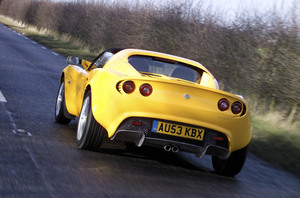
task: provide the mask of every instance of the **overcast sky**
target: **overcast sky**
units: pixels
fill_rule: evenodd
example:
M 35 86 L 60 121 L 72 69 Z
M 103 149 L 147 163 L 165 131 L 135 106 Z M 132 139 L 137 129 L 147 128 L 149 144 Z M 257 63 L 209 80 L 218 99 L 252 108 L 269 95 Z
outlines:
M 221 10 L 225 10 L 231 12 L 236 12 L 243 11 L 248 9 L 251 10 L 255 10 L 260 12 L 264 12 L 274 8 L 274 7 L 278 10 L 283 10 L 281 11 L 286 12 L 294 6 L 294 4 L 298 4 L 299 7 L 300 3 L 300 0 L 202 0 L 202 2 L 208 6 L 211 5 L 214 9 Z M 194 0 L 194 2 L 200 1 L 198 0 Z
M 233 16 L 237 13 L 248 11 L 251 12 L 256 12 L 262 14 L 268 11 L 276 9 L 280 14 L 285 15 L 291 12 L 292 8 L 296 8 L 298 13 L 297 14 L 299 17 L 300 13 L 300 0 L 173 0 L 179 2 L 184 2 L 189 1 L 195 3 L 193 4 L 201 3 L 205 8 L 209 8 L 213 12 L 221 13 L 227 15 L 228 17 Z M 167 3 L 170 0 L 150 0 L 159 5 Z M 143 2 L 149 0 L 128 0 L 131 1 L 138 1 Z M 120 2 L 123 0 L 116 0 L 117 2 L 120 1 Z

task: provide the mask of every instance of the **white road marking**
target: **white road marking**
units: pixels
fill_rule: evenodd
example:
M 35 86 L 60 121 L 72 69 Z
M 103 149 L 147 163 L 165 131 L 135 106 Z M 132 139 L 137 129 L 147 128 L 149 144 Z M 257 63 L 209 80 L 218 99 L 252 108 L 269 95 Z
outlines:
M 7 102 L 1 92 L 0 90 L 0 102 Z M 9 29 L 12 30 L 15 34 L 16 32 L 19 36 L 23 36 L 26 40 L 29 40 L 29 38 L 23 35 L 18 32 L 14 31 L 15 30 Z M 54 52 L 50 52 L 54 55 L 57 56 L 58 56 L 60 55 Z M 32 41 L 30 42 L 36 45 L 38 45 L 38 43 L 34 41 Z M 44 49 L 48 49 L 46 47 L 43 46 L 40 48 Z M 3 26 L 7 28 L 9 27 L 5 26 Z
M 24 146 L 30 157 L 32 161 L 37 169 L 40 169 L 40 167 L 33 154 L 28 148 L 29 147 Z
M 0 102 L 7 102 L 4 96 L 0 90 Z
M 23 135 L 30 136 L 31 138 L 32 134 L 31 133 L 23 129 L 17 129 L 17 131 L 15 130 L 13 130 L 13 133 L 17 135 Z
M 8 116 L 9 120 L 10 123 L 13 129 L 12 132 L 15 133 L 16 133 L 17 129 L 17 128 L 16 124 L 12 116 L 12 113 L 6 109 L 7 110 L 5 110 Z
M 0 90 L 0 102 L 7 102 L 1 92 Z M 29 38 L 11 29 L 9 29 L 16 33 L 20 36 L 22 36 L 27 40 L 29 40 Z M 55 52 L 51 52 L 53 55 L 58 56 L 60 55 Z M 34 41 L 32 41 L 30 42 L 36 45 L 38 45 L 38 43 Z M 44 49 L 48 49 L 46 47 L 43 46 L 40 48 Z M 7 28 L 6 25 L 5 27 Z
M 32 135 L 31 133 L 23 129 L 18 129 L 16 124 L 14 120 L 11 112 L 6 109 L 5 112 L 7 113 L 9 121 L 13 129 L 12 132 L 17 135 L 25 135 L 31 137 Z M 7 102 L 1 91 L 0 92 L 0 102 Z

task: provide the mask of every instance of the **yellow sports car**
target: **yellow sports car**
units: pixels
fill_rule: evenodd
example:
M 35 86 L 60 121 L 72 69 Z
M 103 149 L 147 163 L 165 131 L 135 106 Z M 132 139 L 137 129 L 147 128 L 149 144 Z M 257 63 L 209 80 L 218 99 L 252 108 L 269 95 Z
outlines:
M 251 122 L 248 108 L 243 97 L 219 90 L 218 83 L 212 74 L 203 66 L 199 63 L 191 60 L 163 53 L 134 49 L 110 49 L 101 53 L 91 62 L 70 56 L 66 59 L 69 64 L 62 72 L 55 107 L 55 121 L 66 124 L 77 116 L 79 117 L 77 132 L 77 144 L 79 148 L 91 150 L 100 150 L 103 139 L 108 138 L 112 140 L 121 140 L 129 144 L 133 143 L 138 147 L 145 145 L 161 148 L 169 152 L 176 152 L 180 151 L 192 153 L 201 158 L 204 154 L 211 155 L 214 169 L 217 173 L 229 176 L 234 176 L 240 172 L 244 164 L 247 154 L 247 147 L 251 138 Z

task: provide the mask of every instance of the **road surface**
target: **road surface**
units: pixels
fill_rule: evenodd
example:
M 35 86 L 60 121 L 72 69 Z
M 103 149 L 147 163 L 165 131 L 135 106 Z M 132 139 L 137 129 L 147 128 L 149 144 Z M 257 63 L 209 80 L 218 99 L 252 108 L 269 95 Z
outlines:
M 61 125 L 54 122 L 54 108 L 59 79 L 61 70 L 66 66 L 65 58 L 1 24 L 0 25 L 0 177 L 0 197 L 156 197 L 273 197 L 300 197 L 300 180 L 292 175 L 274 167 L 250 154 L 241 173 L 233 178 L 219 176 L 213 172 L 209 155 L 201 159 L 185 153 L 172 154 L 159 150 L 146 148 L 128 151 L 122 143 L 107 142 L 102 152 L 91 152 L 76 148 L 76 132 L 77 122 L 73 121 L 68 125 Z

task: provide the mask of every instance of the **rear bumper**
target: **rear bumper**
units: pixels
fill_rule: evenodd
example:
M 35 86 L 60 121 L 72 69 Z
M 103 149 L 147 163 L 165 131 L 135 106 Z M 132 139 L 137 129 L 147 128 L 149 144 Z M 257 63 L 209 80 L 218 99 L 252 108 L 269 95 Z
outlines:
M 153 120 L 148 118 L 128 118 L 120 125 L 116 132 L 111 138 L 111 140 L 120 140 L 133 143 L 139 147 L 145 145 L 164 149 L 168 151 L 176 152 L 181 151 L 195 154 L 197 157 L 201 157 L 206 154 L 219 157 L 221 159 L 225 159 L 229 157 L 230 153 L 228 146 L 228 141 L 227 137 L 223 134 L 218 132 L 207 129 L 206 130 L 203 141 L 196 140 L 168 135 L 155 133 L 151 132 Z M 142 123 L 140 126 L 132 125 L 131 122 L 137 122 Z M 224 139 L 222 141 L 214 139 L 214 137 L 221 137 Z

